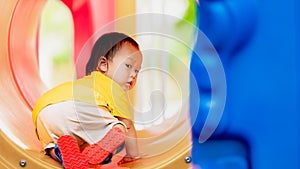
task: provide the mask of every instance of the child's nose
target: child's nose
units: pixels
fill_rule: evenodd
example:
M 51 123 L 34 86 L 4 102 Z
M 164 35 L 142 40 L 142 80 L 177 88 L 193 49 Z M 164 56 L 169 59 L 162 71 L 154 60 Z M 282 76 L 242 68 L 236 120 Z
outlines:
M 131 72 L 130 77 L 135 78 L 137 76 L 137 72 L 134 70 L 132 71 Z

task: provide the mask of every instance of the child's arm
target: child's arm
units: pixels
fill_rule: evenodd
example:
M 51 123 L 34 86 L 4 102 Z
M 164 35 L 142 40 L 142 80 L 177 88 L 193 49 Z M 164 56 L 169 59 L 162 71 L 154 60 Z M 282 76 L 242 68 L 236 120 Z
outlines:
M 118 117 L 118 120 L 122 121 L 127 126 L 127 130 L 125 143 L 127 155 L 125 156 L 128 158 L 136 159 L 139 158 L 140 153 L 137 141 L 137 136 L 135 127 L 133 121 L 125 118 Z

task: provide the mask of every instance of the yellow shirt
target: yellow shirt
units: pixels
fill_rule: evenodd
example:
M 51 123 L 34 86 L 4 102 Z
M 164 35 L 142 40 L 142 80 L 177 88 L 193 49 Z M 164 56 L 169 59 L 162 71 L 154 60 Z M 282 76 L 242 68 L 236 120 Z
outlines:
M 49 105 L 65 101 L 71 100 L 84 102 L 106 107 L 112 115 L 129 119 L 133 119 L 129 111 L 129 106 L 126 94 L 124 90 L 115 82 L 111 79 L 107 77 L 100 72 L 94 71 L 90 75 L 74 81 L 64 83 L 48 91 L 39 98 L 36 103 L 33 109 L 32 114 L 32 119 L 36 129 L 36 122 L 39 112 L 44 108 Z

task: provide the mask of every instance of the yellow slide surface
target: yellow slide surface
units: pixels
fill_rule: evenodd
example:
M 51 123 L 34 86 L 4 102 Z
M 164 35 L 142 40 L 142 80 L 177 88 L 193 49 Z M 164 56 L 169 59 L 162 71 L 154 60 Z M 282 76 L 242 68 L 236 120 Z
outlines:
M 60 164 L 42 153 L 40 144 L 34 132 L 31 117 L 31 110 L 35 101 L 46 89 L 45 85 L 41 82 L 38 71 L 37 54 L 37 34 L 39 21 L 42 9 L 47 0 L 0 0 L 0 8 L 1 12 L 0 23 L 0 64 L 1 68 L 0 75 L 0 124 L 1 128 L 0 135 L 0 168 L 10 168 L 8 169 L 23 168 L 37 169 L 44 168 L 62 168 Z M 187 117 L 187 110 L 184 112 L 178 112 L 175 116 L 170 119 L 165 120 L 162 124 L 155 126 L 150 129 L 143 130 L 138 132 L 141 150 L 147 156 L 143 159 L 124 165 L 125 167 L 134 168 L 161 168 L 180 169 L 191 168 L 191 164 L 185 162 L 185 157 L 190 155 L 191 142 L 190 141 L 190 128 L 189 121 Z

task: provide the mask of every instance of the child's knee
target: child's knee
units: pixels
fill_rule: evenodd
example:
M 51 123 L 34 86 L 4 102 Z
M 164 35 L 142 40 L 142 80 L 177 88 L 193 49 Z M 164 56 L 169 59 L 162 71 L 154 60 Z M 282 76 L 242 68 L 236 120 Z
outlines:
M 115 127 L 121 129 L 125 134 L 126 132 L 126 127 L 122 124 L 116 124 L 112 127 Z

